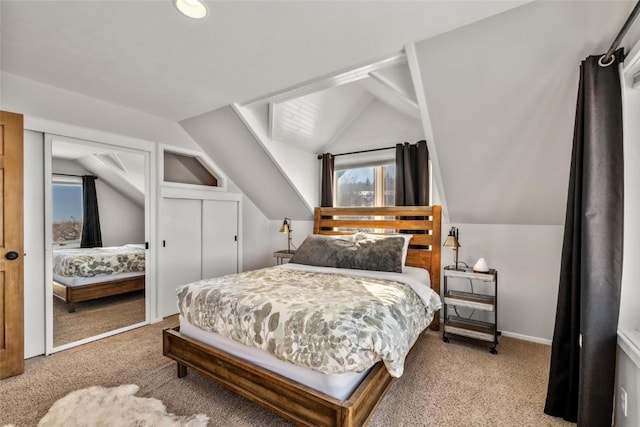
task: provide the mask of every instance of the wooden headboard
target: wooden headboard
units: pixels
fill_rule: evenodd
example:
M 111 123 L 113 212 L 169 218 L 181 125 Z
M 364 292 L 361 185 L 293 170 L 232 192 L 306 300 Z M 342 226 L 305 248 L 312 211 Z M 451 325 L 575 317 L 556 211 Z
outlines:
M 431 288 L 440 295 L 441 251 L 441 206 L 404 206 L 402 207 L 351 207 L 335 208 L 319 207 L 315 208 L 314 225 L 314 234 L 350 234 L 356 231 L 364 230 L 373 233 L 402 233 L 414 234 L 410 242 L 406 265 L 424 268 L 430 272 Z M 439 326 L 439 316 L 437 313 L 430 327 L 437 330 Z

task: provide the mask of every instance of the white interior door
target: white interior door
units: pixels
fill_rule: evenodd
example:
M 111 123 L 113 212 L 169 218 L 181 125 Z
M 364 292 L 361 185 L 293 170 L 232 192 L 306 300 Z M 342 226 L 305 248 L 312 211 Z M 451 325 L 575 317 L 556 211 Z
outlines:
M 202 278 L 209 278 L 238 272 L 238 201 L 203 200 L 202 211 Z
M 202 254 L 201 250 L 202 242 L 202 200 L 165 198 L 161 200 L 163 224 L 161 235 L 159 273 L 158 281 L 159 285 L 159 316 L 164 317 L 178 313 L 175 290 L 180 286 L 201 279 Z

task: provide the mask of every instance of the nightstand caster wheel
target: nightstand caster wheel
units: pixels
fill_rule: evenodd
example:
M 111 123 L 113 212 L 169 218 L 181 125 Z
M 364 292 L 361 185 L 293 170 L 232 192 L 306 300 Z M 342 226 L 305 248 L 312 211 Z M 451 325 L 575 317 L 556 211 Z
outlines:
M 490 353 L 496 355 L 498 353 L 496 348 L 491 348 L 490 351 Z
M 442 339 L 444 343 L 448 343 L 450 342 L 449 338 L 443 336 L 443 337 Z

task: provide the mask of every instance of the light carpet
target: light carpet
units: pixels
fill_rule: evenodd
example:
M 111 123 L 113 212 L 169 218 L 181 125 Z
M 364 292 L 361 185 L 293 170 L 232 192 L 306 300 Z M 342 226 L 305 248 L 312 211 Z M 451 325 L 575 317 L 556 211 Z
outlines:
M 130 384 L 109 388 L 95 386 L 75 391 L 67 395 L 53 404 L 45 416 L 38 422 L 38 427 L 113 426 L 158 427 L 203 427 L 207 426 L 209 419 L 206 415 L 200 414 L 189 416 L 178 416 L 168 413 L 165 406 L 160 400 L 152 398 L 144 398 L 135 396 L 139 389 L 138 385 Z
M 543 414 L 551 347 L 501 336 L 497 355 L 490 354 L 486 348 L 458 342 L 443 343 L 441 333 L 428 332 L 425 338 L 418 343 L 413 360 L 407 365 L 404 375 L 395 383 L 372 417 L 369 427 L 424 426 L 489 426 L 493 427 L 534 426 L 576 426 Z M 38 357 L 26 360 L 25 374 L 0 381 L 0 425 L 12 423 L 19 427 L 35 426 L 55 401 L 72 391 L 96 385 L 108 387 L 131 383 L 140 385 L 139 396 L 157 398 L 166 405 L 169 412 L 180 415 L 205 414 L 210 418 L 209 427 L 242 426 L 279 427 L 292 426 L 288 422 L 190 370 L 187 378 L 177 379 L 175 363 L 162 355 L 162 328 L 178 324 L 175 317 L 161 322 L 45 357 Z

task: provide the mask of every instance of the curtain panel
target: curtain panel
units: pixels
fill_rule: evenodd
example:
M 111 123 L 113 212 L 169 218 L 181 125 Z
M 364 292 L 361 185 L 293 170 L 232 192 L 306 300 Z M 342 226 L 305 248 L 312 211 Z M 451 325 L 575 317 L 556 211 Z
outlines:
M 577 423 L 581 426 L 610 426 L 612 420 L 615 374 L 616 348 L 622 266 L 623 236 L 623 140 L 621 86 L 619 76 L 619 65 L 624 58 L 621 48 L 610 66 L 600 66 L 598 56 L 589 56 L 581 65 L 562 254 L 557 306 L 545 413 Z
M 429 185 L 429 155 L 425 139 L 413 144 L 405 143 L 396 145 L 396 157 L 395 206 L 426 206 L 430 204 Z
M 102 242 L 98 207 L 98 203 L 95 184 L 96 177 L 87 175 L 82 177 L 83 195 L 83 222 L 81 242 L 81 248 L 102 247 Z
M 322 156 L 322 164 L 321 187 L 321 200 L 320 207 L 333 207 L 333 185 L 334 167 L 335 157 L 330 153 L 324 153 Z

